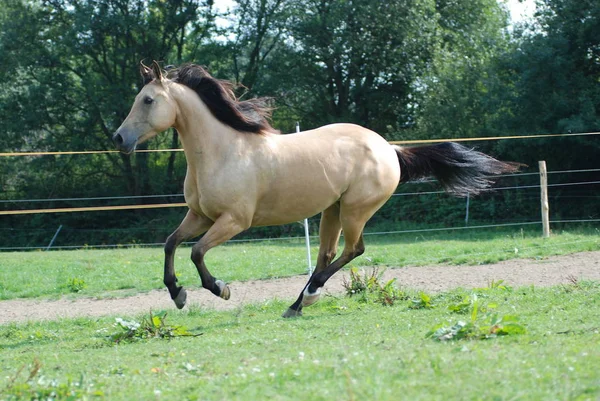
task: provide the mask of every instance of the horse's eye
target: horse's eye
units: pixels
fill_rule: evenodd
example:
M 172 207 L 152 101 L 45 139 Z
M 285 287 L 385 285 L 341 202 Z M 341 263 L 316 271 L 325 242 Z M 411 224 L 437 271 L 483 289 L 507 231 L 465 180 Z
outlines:
M 152 98 L 147 96 L 147 97 L 144 98 L 144 103 L 148 105 L 152 103 L 153 101 L 153 99 Z

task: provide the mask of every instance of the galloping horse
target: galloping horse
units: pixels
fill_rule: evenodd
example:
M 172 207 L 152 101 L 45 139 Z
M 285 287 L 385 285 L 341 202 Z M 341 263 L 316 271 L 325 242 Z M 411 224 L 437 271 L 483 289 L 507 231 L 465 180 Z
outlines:
M 189 210 L 180 225 L 168 238 L 165 245 L 164 282 L 177 308 L 185 306 L 187 295 L 185 289 L 177 284 L 174 266 L 174 251 L 183 241 L 204 234 L 193 247 L 191 257 L 199 273 L 203 287 L 224 299 L 230 299 L 230 290 L 226 283 L 213 277 L 205 265 L 204 257 L 209 250 L 253 226 L 279 225 L 294 222 L 321 213 L 319 234 L 320 246 L 315 270 L 297 299 L 282 316 L 289 317 L 302 315 L 302 308 L 318 301 L 321 288 L 331 276 L 352 260 L 364 252 L 363 231 L 366 222 L 392 195 L 399 183 L 432 175 L 437 178 L 448 192 L 460 196 L 479 193 L 491 185 L 487 176 L 516 171 L 519 165 L 504 162 L 454 143 L 448 143 L 410 148 L 391 145 L 378 134 L 360 126 L 349 124 L 335 124 L 295 134 L 281 135 L 266 121 L 271 112 L 260 99 L 241 101 L 236 98 L 229 82 L 215 79 L 199 66 L 191 64 L 182 66 L 165 75 L 158 64 L 154 61 L 151 68 L 140 64 L 145 85 L 137 96 L 129 114 L 112 138 L 116 146 L 123 153 L 132 153 L 138 144 L 171 127 L 175 127 L 179 133 L 187 162 L 184 194 Z M 344 234 L 344 248 L 340 257 L 334 260 L 342 230 Z

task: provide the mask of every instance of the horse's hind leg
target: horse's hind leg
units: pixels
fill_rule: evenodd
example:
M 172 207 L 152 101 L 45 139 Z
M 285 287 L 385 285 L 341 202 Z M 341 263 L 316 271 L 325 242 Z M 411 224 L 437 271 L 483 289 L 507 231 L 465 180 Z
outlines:
M 342 224 L 344 235 L 345 246 L 341 256 L 331 264 L 319 271 L 315 270 L 309 281 L 296 301 L 283 315 L 283 317 L 289 317 L 300 316 L 302 307 L 312 305 L 318 298 L 320 293 L 320 289 L 330 277 L 352 260 L 363 253 L 365 248 L 363 240 L 362 231 L 368 218 L 355 221 L 348 219 L 342 219 Z
M 205 254 L 212 248 L 220 244 L 225 242 L 249 227 L 249 224 L 242 224 L 229 214 L 222 214 L 214 223 L 200 240 L 192 247 L 192 260 L 196 266 L 202 282 L 203 287 L 209 290 L 214 294 L 226 300 L 230 298 L 230 291 L 226 283 L 213 277 L 205 265 L 204 258 Z
M 317 258 L 317 264 L 313 275 L 325 269 L 332 261 L 336 256 L 338 244 L 341 232 L 341 225 L 340 218 L 339 203 L 336 203 L 322 212 L 319 229 L 320 246 Z
M 204 216 L 199 216 L 188 210 L 188 212 L 178 228 L 167 238 L 164 249 L 165 254 L 164 273 L 164 283 L 176 305 L 180 310 L 185 305 L 187 294 L 184 288 L 177 285 L 177 280 L 174 267 L 174 257 L 176 248 L 184 241 L 197 236 L 208 230 L 213 223 L 211 220 Z
M 336 254 L 341 231 L 341 225 L 339 213 L 339 203 L 336 203 L 323 211 L 321 217 L 319 231 L 320 244 L 316 267 L 308 282 L 305 287 L 306 288 L 312 277 L 322 271 L 330 265 Z M 301 305 L 303 298 L 302 293 L 295 304 L 298 308 L 290 308 L 284 313 L 283 317 L 288 317 L 299 316 L 301 313 Z M 317 301 L 320 294 L 318 293 L 312 295 L 312 303 Z

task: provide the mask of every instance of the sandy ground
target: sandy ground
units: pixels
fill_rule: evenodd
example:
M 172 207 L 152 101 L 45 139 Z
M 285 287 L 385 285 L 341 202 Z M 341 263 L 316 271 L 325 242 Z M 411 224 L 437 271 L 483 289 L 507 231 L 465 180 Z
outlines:
M 538 286 L 548 286 L 571 282 L 572 278 L 581 279 L 600 280 L 600 252 L 585 252 L 565 256 L 553 257 L 542 260 L 512 260 L 494 264 L 475 266 L 452 266 L 446 265 L 394 268 L 388 268 L 384 275 L 384 281 L 395 277 L 399 286 L 417 289 L 429 292 L 438 292 L 458 287 L 468 288 L 485 287 L 492 280 L 501 280 L 514 287 L 533 285 Z M 82 298 L 78 299 L 42 300 L 21 299 L 5 301 L 0 301 L 0 324 L 19 322 L 73 317 L 113 315 L 128 316 L 160 309 L 176 309 L 165 288 L 124 298 L 106 299 Z M 274 299 L 283 299 L 293 301 L 302 289 L 307 279 L 306 275 L 278 279 L 230 283 L 231 299 L 226 301 L 216 297 L 206 290 L 188 290 L 187 304 L 220 310 L 233 309 L 243 304 L 256 303 Z M 341 271 L 326 283 L 324 294 L 338 294 L 343 292 L 343 279 L 348 277 L 348 271 Z

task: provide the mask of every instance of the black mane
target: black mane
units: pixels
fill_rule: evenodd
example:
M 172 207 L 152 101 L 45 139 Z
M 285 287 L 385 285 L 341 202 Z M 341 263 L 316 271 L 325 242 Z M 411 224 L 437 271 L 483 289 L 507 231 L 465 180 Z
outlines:
M 223 123 L 239 131 L 253 133 L 262 133 L 267 132 L 280 133 L 269 124 L 268 119 L 271 115 L 271 108 L 266 104 L 268 99 L 260 98 L 242 101 L 238 100 L 233 91 L 234 85 L 230 82 L 213 78 L 203 67 L 193 64 L 187 64 L 169 71 L 169 78 L 194 90 L 216 118 Z

